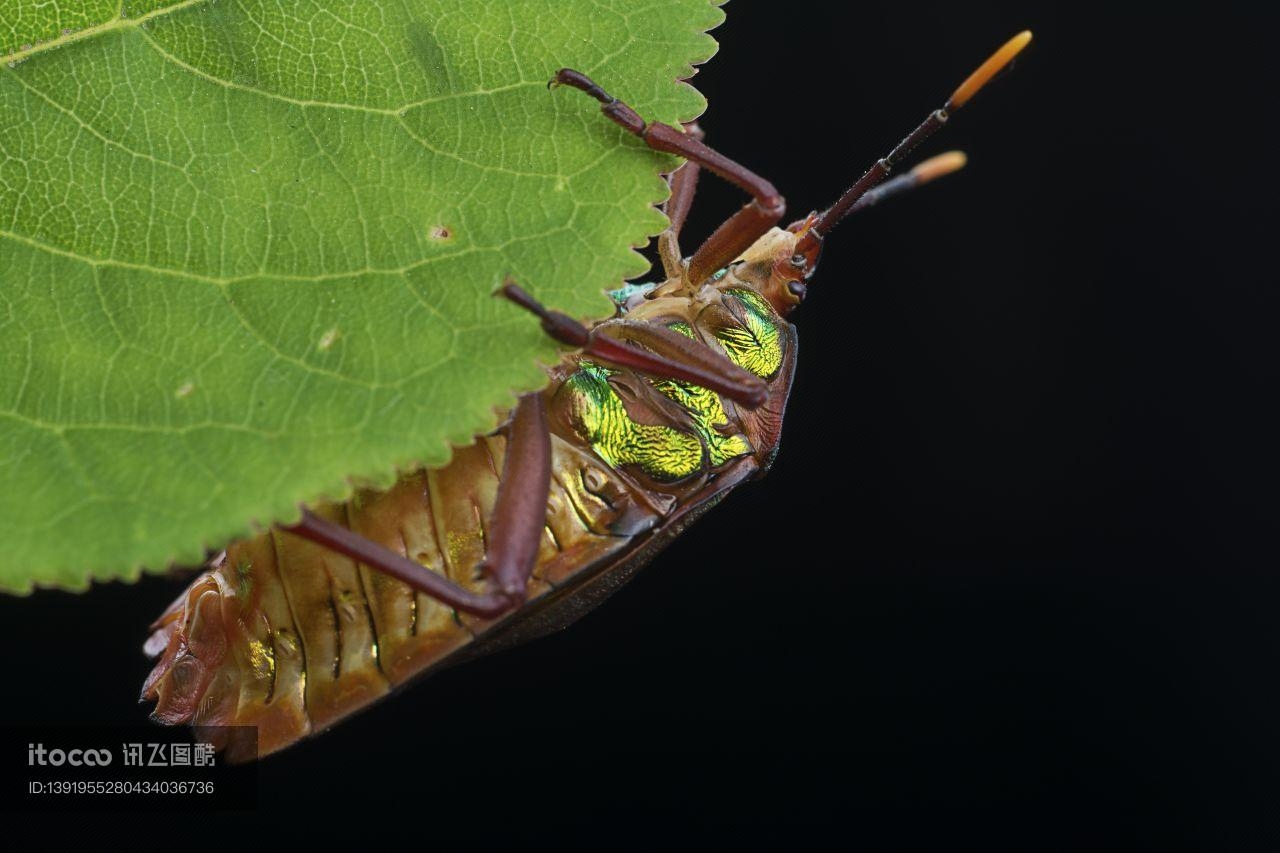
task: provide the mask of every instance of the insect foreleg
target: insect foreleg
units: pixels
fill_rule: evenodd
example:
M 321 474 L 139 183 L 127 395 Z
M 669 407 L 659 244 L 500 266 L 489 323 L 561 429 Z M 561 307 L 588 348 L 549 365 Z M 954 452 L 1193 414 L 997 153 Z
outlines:
M 491 585 L 490 591 L 482 594 L 465 589 L 430 569 L 357 533 L 304 510 L 300 523 L 283 529 L 385 573 L 458 610 L 482 617 L 497 616 L 517 606 L 524 600 L 527 581 L 535 565 L 546 520 L 546 504 L 551 475 L 551 450 L 550 435 L 541 393 L 522 396 L 510 424 L 502 475 L 490 522 L 482 568 Z
M 664 209 L 670 221 L 669 230 L 678 237 L 683 227 L 692 204 L 701 170 L 699 163 L 693 160 L 687 160 L 683 165 L 675 170 L 670 176 L 671 195 L 665 204 Z M 705 139 L 704 133 L 697 123 L 685 125 L 686 136 L 700 143 Z
M 698 249 L 689 260 L 686 276 L 691 285 L 701 284 L 718 270 L 737 258 L 781 219 L 785 212 L 785 200 L 770 182 L 704 144 L 692 135 L 660 122 L 646 123 L 632 108 L 610 95 L 601 87 L 582 73 L 571 69 L 561 69 L 551 83 L 577 88 L 600 101 L 602 112 L 629 132 L 643 139 L 650 148 L 680 156 L 711 171 L 750 194 L 753 200 L 722 224 Z
M 619 319 L 591 330 L 563 313 L 547 309 L 516 284 L 507 281 L 500 291 L 502 295 L 541 318 L 544 331 L 557 340 L 579 348 L 588 356 L 607 365 L 630 368 L 658 378 L 686 381 L 720 394 L 753 410 L 767 400 L 767 385 L 759 377 L 740 367 L 718 352 L 665 327 Z
M 683 257 L 679 247 L 679 237 L 692 205 L 701 168 L 694 160 L 688 160 L 667 177 L 671 193 L 663 208 L 671 224 L 659 237 L 659 253 L 667 278 L 677 278 L 682 275 Z M 699 125 L 693 123 L 685 126 L 686 133 L 699 142 L 703 141 L 704 135 Z

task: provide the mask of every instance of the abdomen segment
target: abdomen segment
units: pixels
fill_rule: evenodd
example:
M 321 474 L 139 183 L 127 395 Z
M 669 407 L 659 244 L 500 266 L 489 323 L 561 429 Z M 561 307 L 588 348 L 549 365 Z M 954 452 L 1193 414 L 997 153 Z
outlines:
M 494 621 L 463 615 L 393 578 L 276 528 L 229 546 L 156 623 L 146 650 L 159 658 L 142 695 L 157 702 L 152 718 L 168 724 L 257 726 L 259 755 L 275 751 L 377 700 L 395 687 L 437 665 L 502 623 L 526 618 L 548 592 L 622 554 L 636 537 L 657 526 L 666 509 L 590 454 L 559 438 L 553 438 L 553 471 L 543 540 L 524 608 Z M 345 504 L 319 506 L 315 511 L 478 592 L 484 580 L 475 572 L 485 548 L 485 526 L 494 502 L 506 444 L 499 434 L 457 451 L 448 467 L 411 473 L 386 492 L 361 491 Z

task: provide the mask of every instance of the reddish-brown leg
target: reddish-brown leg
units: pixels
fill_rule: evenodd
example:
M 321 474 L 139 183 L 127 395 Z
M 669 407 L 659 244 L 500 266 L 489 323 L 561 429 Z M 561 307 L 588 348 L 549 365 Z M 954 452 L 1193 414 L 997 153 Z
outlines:
M 684 259 L 680 247 L 679 236 L 692 205 L 701 168 L 695 161 L 688 160 L 667 177 L 672 194 L 663 207 L 671 225 L 658 236 L 659 256 L 667 279 L 678 279 L 684 275 Z M 705 137 L 697 123 L 684 126 L 686 133 L 699 142 Z
M 458 610 L 483 617 L 498 616 L 518 606 L 524 599 L 527 581 L 534 568 L 546 521 L 546 504 L 551 478 L 551 441 L 542 395 L 536 393 L 523 396 L 515 409 L 508 432 L 508 444 L 499 487 L 490 521 L 482 570 L 490 583 L 490 591 L 480 594 L 466 589 L 416 562 L 346 528 L 304 510 L 301 522 L 283 529 L 385 573 Z
M 663 207 L 670 221 L 669 230 L 678 238 L 692 205 L 701 169 L 697 161 L 688 160 L 668 176 L 671 189 L 671 195 Z M 685 126 L 686 135 L 700 144 L 704 139 L 704 134 L 699 125 L 694 123 Z
M 546 333 L 561 342 L 581 349 L 583 353 L 610 366 L 630 368 L 655 377 L 686 381 L 716 392 L 748 408 L 757 408 L 767 400 L 767 385 L 763 380 L 733 363 L 726 357 L 700 343 L 659 325 L 622 320 L 613 321 L 591 330 L 564 313 L 547 309 L 516 284 L 508 282 L 500 290 L 501 295 L 538 316 Z
M 707 146 L 691 135 L 659 122 L 647 123 L 629 106 L 608 94 L 604 89 L 582 73 L 571 69 L 561 69 L 552 82 L 577 88 L 598 100 L 605 115 L 631 133 L 643 139 L 650 148 L 684 157 L 688 161 L 711 171 L 749 193 L 753 199 L 723 224 L 703 243 L 688 261 L 687 280 L 695 286 L 702 283 L 718 270 L 733 261 L 781 219 L 785 212 L 785 200 L 770 182 Z

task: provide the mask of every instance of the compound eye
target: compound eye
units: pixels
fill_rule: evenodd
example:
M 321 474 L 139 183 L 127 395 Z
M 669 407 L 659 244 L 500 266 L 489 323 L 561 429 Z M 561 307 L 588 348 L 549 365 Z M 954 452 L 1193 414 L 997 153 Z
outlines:
M 799 281 L 792 281 L 787 284 L 787 289 L 797 302 L 803 301 L 807 291 L 806 285 Z

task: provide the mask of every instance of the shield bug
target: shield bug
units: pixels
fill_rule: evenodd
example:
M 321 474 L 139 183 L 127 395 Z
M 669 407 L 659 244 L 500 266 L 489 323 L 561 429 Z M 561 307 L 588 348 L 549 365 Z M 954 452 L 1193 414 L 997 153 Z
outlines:
M 796 331 L 786 318 L 805 298 L 824 240 L 843 218 L 963 166 L 963 154 L 942 154 L 889 181 L 887 175 L 1020 52 L 1032 38 L 1025 31 L 1004 44 L 938 108 L 829 207 L 779 229 L 786 203 L 771 183 L 704 144 L 700 130 L 650 123 L 581 72 L 562 68 L 550 83 L 579 90 L 599 101 L 604 115 L 654 148 L 686 160 L 670 176 L 669 227 L 658 239 L 665 279 L 655 284 L 628 284 L 613 292 L 616 316 L 589 326 L 544 306 L 511 281 L 498 293 L 537 317 L 548 334 L 572 348 L 550 370 L 546 389 L 522 397 L 500 429 L 457 451 L 448 466 L 409 473 L 388 491 L 361 491 L 345 503 L 304 509 L 301 521 L 229 545 L 154 624 L 145 650 L 158 659 L 142 690 L 160 723 L 257 726 L 260 753 L 271 753 L 338 721 L 425 672 L 565 627 L 609 595 L 668 542 L 739 484 L 768 470 L 776 453 L 797 355 Z M 702 168 L 750 193 L 751 199 L 686 259 L 677 242 Z

